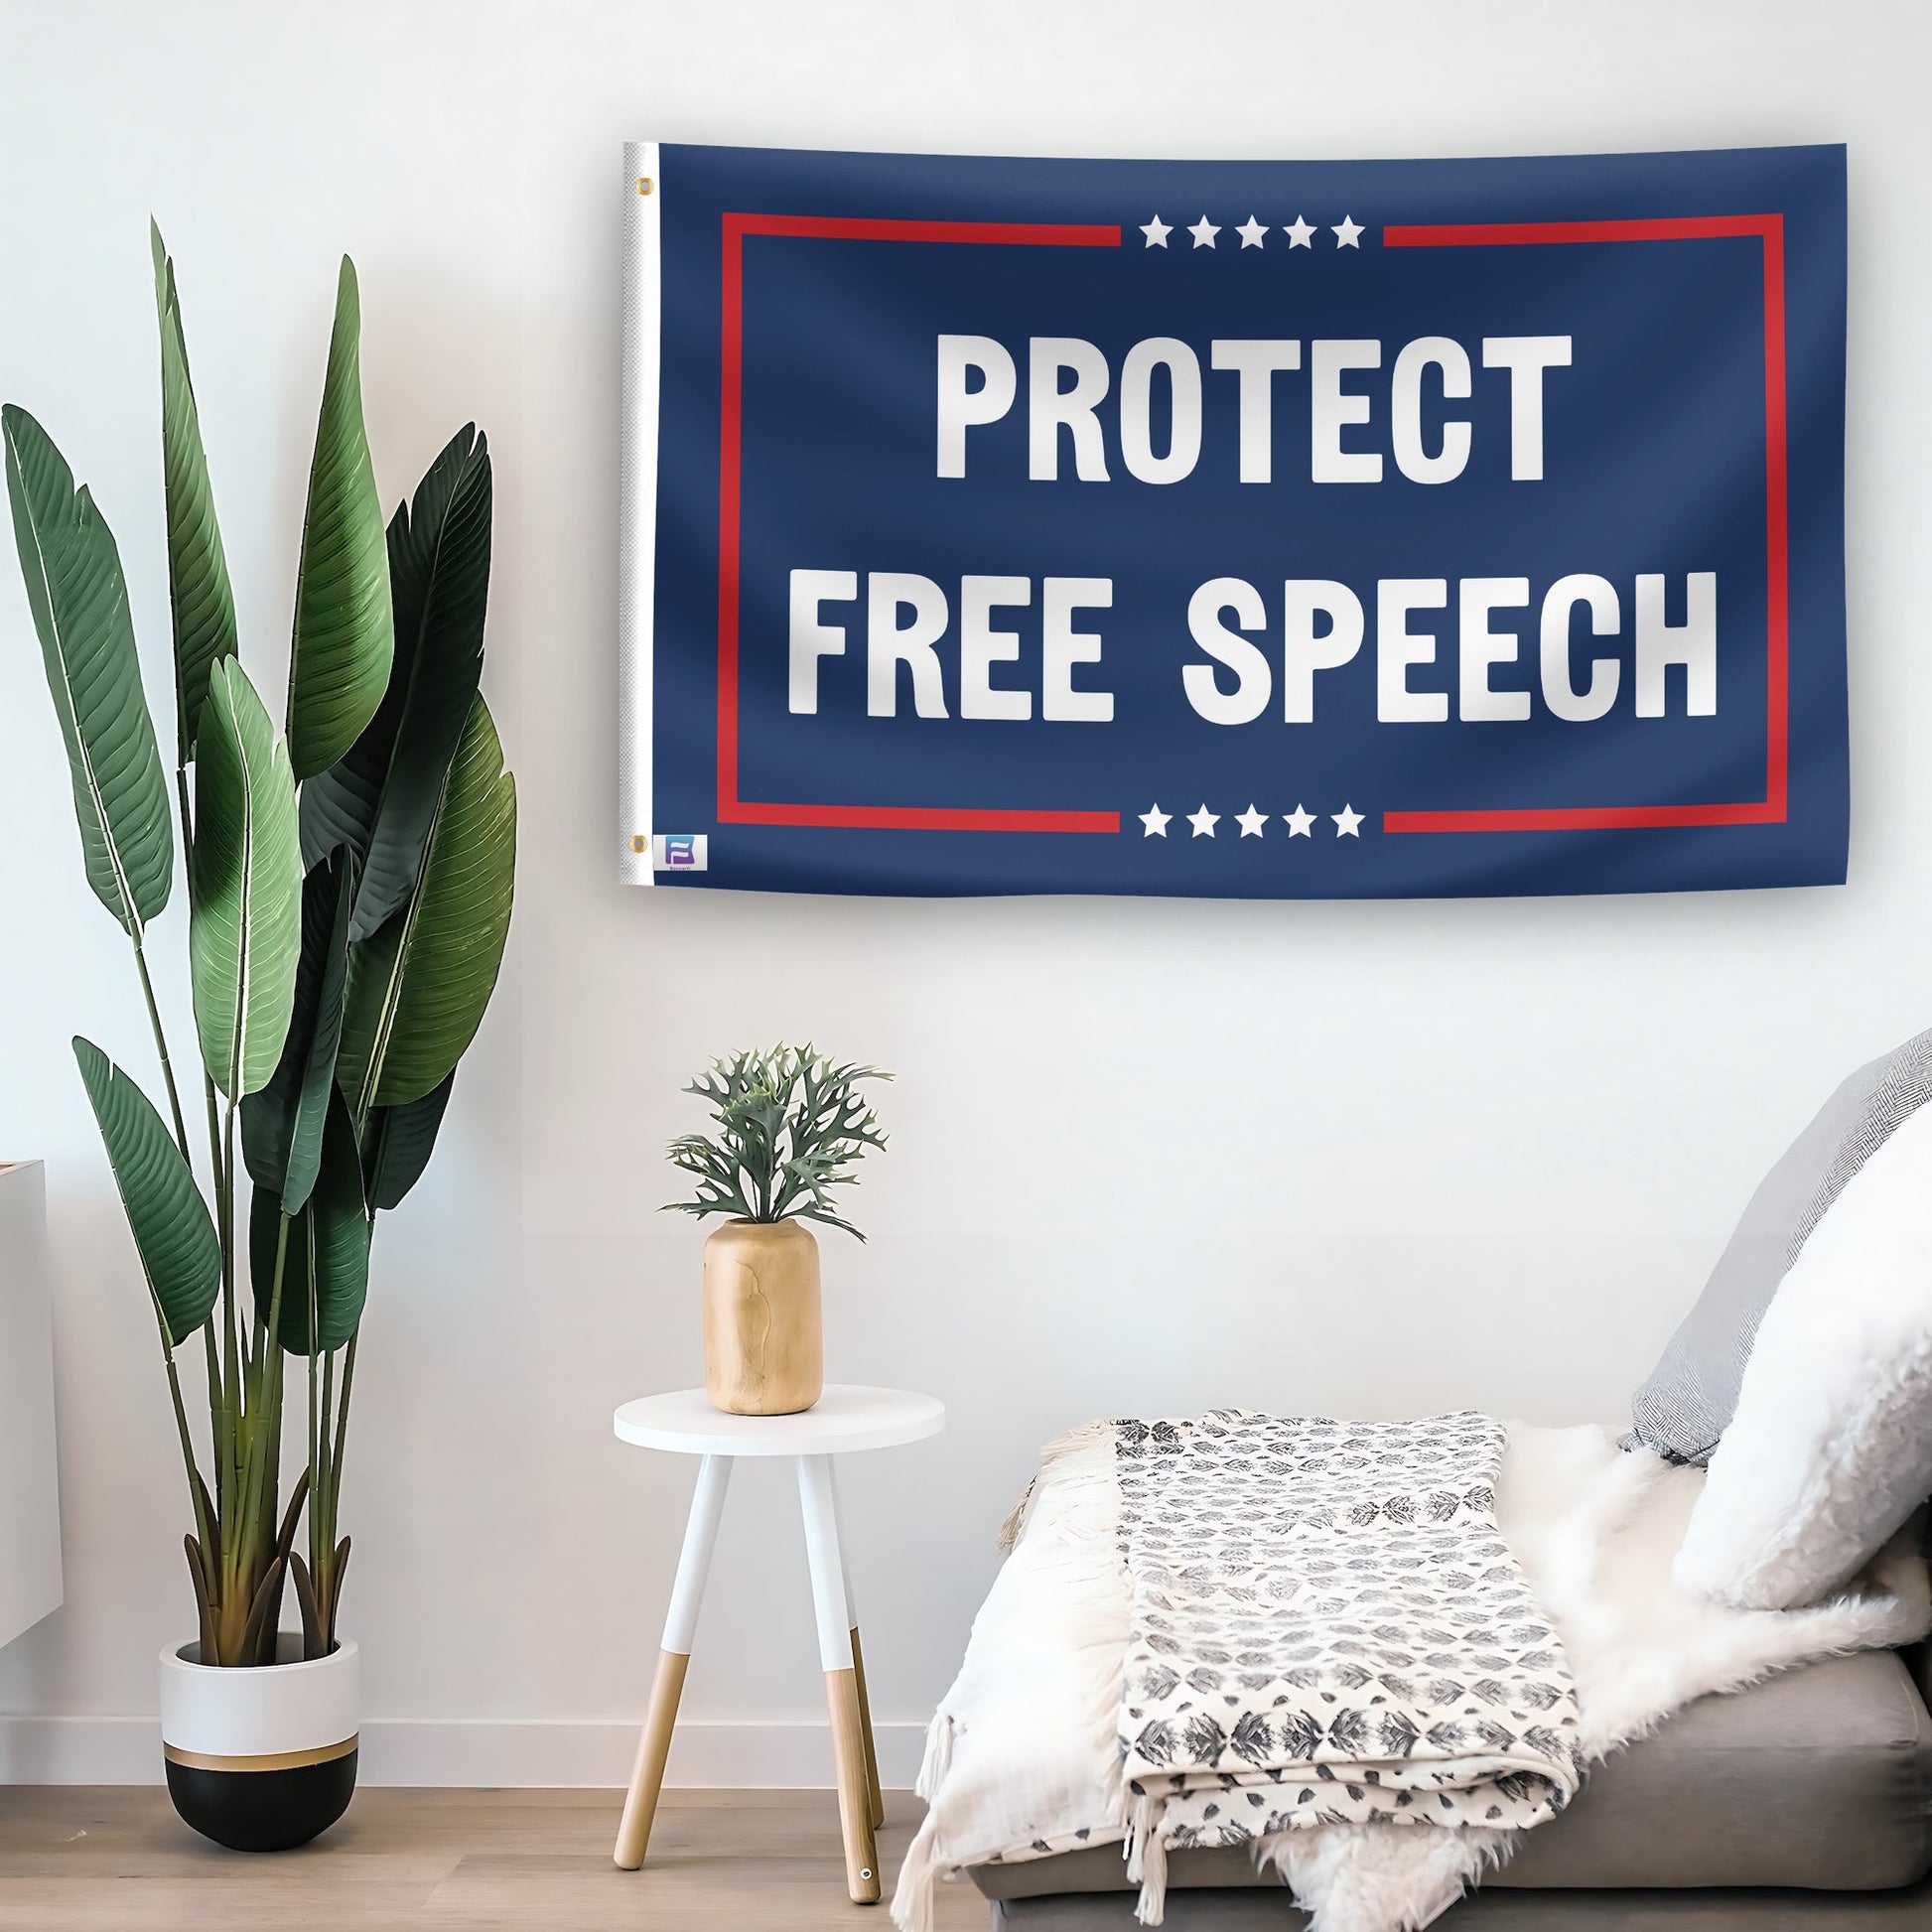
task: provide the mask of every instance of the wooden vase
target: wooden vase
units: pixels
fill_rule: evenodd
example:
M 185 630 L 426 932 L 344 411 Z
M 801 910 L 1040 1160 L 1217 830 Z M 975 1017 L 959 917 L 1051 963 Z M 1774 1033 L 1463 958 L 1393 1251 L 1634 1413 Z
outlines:
M 703 1263 L 704 1332 L 707 1394 L 718 1409 L 737 1415 L 780 1415 L 806 1411 L 818 1400 L 824 1386 L 819 1258 L 815 1236 L 796 1219 L 763 1224 L 735 1218 L 720 1225 L 706 1240 Z

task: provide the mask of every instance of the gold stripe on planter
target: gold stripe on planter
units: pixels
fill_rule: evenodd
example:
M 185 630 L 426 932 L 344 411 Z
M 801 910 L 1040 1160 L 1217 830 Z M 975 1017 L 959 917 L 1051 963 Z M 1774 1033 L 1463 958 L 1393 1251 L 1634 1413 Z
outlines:
M 358 1735 L 352 1734 L 341 1742 L 302 1750 L 250 1755 L 215 1754 L 192 1751 L 164 1743 L 164 1754 L 167 1761 L 192 1769 L 234 1772 L 265 1772 L 297 1768 L 335 1761 L 357 1749 Z

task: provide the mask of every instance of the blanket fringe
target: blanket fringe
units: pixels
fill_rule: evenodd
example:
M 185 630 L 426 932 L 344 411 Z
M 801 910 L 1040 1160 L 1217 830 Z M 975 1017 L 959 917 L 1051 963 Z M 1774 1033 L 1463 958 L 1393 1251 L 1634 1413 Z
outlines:
M 926 1730 L 922 1762 L 914 1784 L 915 1795 L 930 1805 L 950 1770 L 955 1733 L 954 1721 L 949 1713 L 942 1709 L 935 1714 Z
M 899 1932 L 934 1932 L 934 1886 L 940 1874 L 936 1846 L 937 1813 L 929 1812 L 907 1848 L 891 1906 L 891 1915 Z
M 1165 1805 L 1160 1798 L 1143 1793 L 1136 1796 L 1131 1807 L 1124 1847 L 1127 1880 L 1141 1887 L 1135 1916 L 1141 1925 L 1159 1927 L 1164 1921 L 1168 1875 L 1168 1850 L 1160 1831 Z
M 1003 1556 L 1010 1555 L 1019 1542 L 1028 1510 L 1035 1492 L 1036 1478 L 1030 1481 L 1001 1523 L 996 1539 L 996 1551 Z
M 1024 1532 L 1031 1505 L 1041 1482 L 1063 1460 L 1090 1446 L 1102 1436 L 1111 1433 L 1113 1424 L 1105 1419 L 1077 1426 L 1051 1441 L 1041 1449 L 1038 1469 L 1002 1523 L 997 1540 L 997 1549 L 1001 1555 L 1010 1555 Z

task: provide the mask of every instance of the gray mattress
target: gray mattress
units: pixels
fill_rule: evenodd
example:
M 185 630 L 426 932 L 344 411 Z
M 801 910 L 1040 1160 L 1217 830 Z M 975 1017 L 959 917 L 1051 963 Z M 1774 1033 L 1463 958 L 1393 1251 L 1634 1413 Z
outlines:
M 1480 1927 L 1659 1926 L 1695 1932 L 1748 1925 L 1764 1931 L 1908 1924 L 1932 1932 L 1932 1894 L 1921 1883 L 1932 1870 L 1932 1721 L 1911 1672 L 1896 1653 L 1876 1652 L 1815 1664 L 1735 1695 L 1700 1700 L 1654 1734 L 1596 1768 L 1567 1814 L 1526 1836 L 1518 1857 L 1439 1922 L 1446 1932 Z M 1002 1924 L 1057 1932 L 1132 1926 L 1133 1901 L 1116 1845 L 971 1872 Z M 1170 1932 L 1244 1932 L 1250 1927 L 1289 1932 L 1305 1923 L 1273 1878 L 1259 1877 L 1245 1852 L 1179 1852 L 1170 1862 Z
M 1430 1932 L 1925 1932 L 1932 1927 L 1932 1886 L 1920 1885 L 1905 1891 L 1825 1892 L 1784 1890 L 1543 1891 L 1490 1889 L 1472 1895 L 1438 1919 Z M 1250 1889 L 1197 1890 L 1170 1896 L 1162 1932 L 1307 1932 L 1308 1918 L 1281 1896 Z M 1131 1896 L 1083 1893 L 992 1902 L 994 1932 L 1139 1932 Z

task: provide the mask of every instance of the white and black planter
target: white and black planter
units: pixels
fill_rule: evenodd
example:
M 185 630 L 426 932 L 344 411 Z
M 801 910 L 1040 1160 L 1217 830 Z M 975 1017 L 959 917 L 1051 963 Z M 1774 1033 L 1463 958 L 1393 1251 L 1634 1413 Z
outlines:
M 300 1637 L 286 1632 L 278 1638 L 276 1665 L 253 1668 L 212 1668 L 200 1664 L 198 1642 L 161 1655 L 161 1713 L 167 1782 L 178 1815 L 196 1831 L 226 1848 L 244 1852 L 276 1852 L 308 1843 L 342 1818 L 353 1793 L 357 1760 L 358 1651 L 353 1642 L 342 1642 L 328 1658 L 302 1662 Z

